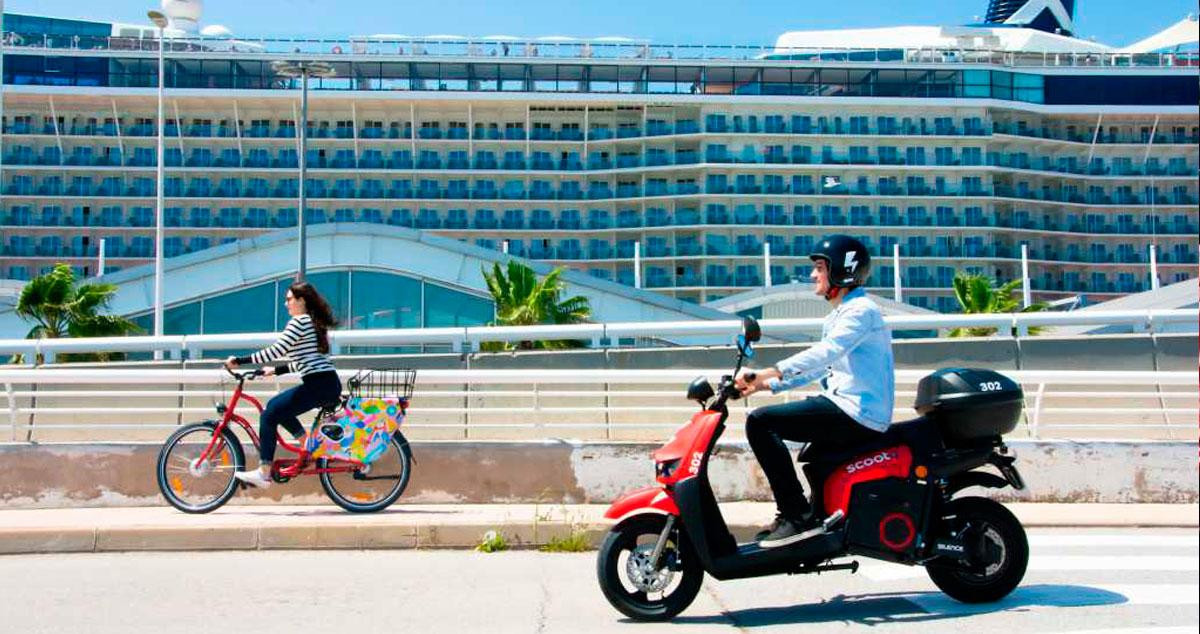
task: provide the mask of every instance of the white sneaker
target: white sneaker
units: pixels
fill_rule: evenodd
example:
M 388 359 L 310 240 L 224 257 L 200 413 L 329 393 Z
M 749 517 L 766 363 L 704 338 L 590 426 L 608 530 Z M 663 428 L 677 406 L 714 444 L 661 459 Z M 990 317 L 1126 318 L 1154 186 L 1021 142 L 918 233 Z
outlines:
M 245 484 L 259 488 L 267 488 L 271 486 L 272 482 L 269 476 L 266 476 L 258 469 L 243 471 L 237 471 L 234 475 L 236 479 Z

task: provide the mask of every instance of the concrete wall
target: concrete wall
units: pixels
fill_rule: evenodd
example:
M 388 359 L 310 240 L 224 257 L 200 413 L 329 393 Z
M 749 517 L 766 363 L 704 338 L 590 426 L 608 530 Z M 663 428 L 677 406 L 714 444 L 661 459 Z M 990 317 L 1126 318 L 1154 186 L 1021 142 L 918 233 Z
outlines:
M 650 454 L 657 444 L 625 443 L 513 442 L 426 442 L 413 444 L 415 459 L 412 480 L 401 502 L 448 503 L 538 502 L 551 503 L 607 502 L 624 491 L 654 482 Z M 1029 488 L 1024 492 L 1002 491 L 997 494 L 1003 499 L 1039 502 L 1194 503 L 1199 499 L 1195 442 L 1084 442 L 1015 440 L 1010 442 Z M 0 508 L 164 505 L 155 484 L 154 467 L 159 444 L 0 444 Z M 712 482 L 722 500 L 770 500 L 770 492 L 750 450 L 742 442 L 720 446 L 712 467 Z M 234 503 L 331 504 L 321 492 L 316 478 L 306 477 L 264 492 L 240 493 Z

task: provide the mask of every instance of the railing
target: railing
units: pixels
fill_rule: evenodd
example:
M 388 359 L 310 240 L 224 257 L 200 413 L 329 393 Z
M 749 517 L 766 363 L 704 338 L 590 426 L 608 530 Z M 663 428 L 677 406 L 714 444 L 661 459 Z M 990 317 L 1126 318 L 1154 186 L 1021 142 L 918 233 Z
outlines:
M 561 325 L 343 330 L 329 333 L 334 354 L 347 347 L 434 345 L 449 345 L 454 351 L 477 350 L 482 342 L 516 342 L 536 340 L 584 340 L 596 347 L 624 338 L 689 339 L 724 342 L 740 330 L 740 320 L 731 319 L 706 321 L 620 322 Z M 1153 332 L 1167 325 L 1196 324 L 1200 316 L 1199 309 L 1099 311 L 1068 312 L 886 316 L 883 321 L 893 330 L 916 331 L 937 331 L 963 327 L 998 328 L 997 336 L 1010 336 L 1027 328 L 1040 326 L 1131 325 L 1135 330 Z M 204 350 L 243 349 L 268 346 L 278 338 L 277 333 L 242 333 L 234 334 L 0 340 L 0 355 L 23 354 L 28 364 L 41 355 L 49 363 L 57 353 L 143 353 L 161 351 L 177 358 L 200 358 Z M 824 318 L 801 319 L 765 319 L 760 321 L 765 338 L 820 333 Z
M 383 57 L 468 57 L 529 59 L 672 60 L 742 60 L 791 64 L 797 61 L 871 63 L 945 64 L 949 65 L 980 64 L 1015 67 L 1156 67 L 1197 66 L 1200 56 L 1193 52 L 1167 53 L 1137 53 L 1010 51 L 945 47 L 903 48 L 871 48 L 744 45 L 657 44 L 629 38 L 579 38 L 549 37 L 529 39 L 511 38 L 368 36 L 343 39 L 178 37 L 168 39 L 169 57 L 244 54 L 284 57 L 300 54 L 331 59 L 367 59 Z M 158 52 L 158 41 L 152 37 L 84 36 L 7 32 L 3 34 L 4 47 L 13 51 L 29 48 L 84 52 Z
M 555 369 L 551 370 L 420 370 L 406 430 L 411 437 L 421 439 L 542 439 L 556 437 L 616 440 L 662 440 L 697 408 L 685 400 L 683 386 L 699 374 L 715 380 L 723 371 L 709 369 L 630 370 Z M 0 377 L 8 417 L 0 417 L 12 442 L 159 441 L 181 423 L 217 417 L 214 405 L 228 397 L 228 385 L 218 390 L 217 385 L 230 378 L 221 370 L 2 369 Z M 1025 387 L 1026 413 L 1014 437 L 1029 437 L 1197 439 L 1197 375 L 1193 372 L 1006 371 Z M 729 437 L 740 437 L 745 415 L 754 407 L 801 398 L 812 390 L 799 390 L 776 396 L 759 396 L 732 405 Z M 915 385 L 929 370 L 897 370 L 896 421 L 910 418 Z M 252 393 L 266 397 L 296 379 L 277 379 L 249 384 Z

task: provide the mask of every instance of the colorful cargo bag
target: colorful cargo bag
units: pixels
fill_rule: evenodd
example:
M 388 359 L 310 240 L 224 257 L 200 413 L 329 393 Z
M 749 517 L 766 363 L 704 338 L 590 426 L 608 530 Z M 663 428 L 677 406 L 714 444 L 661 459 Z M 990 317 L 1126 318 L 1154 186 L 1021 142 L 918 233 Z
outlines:
M 396 397 L 369 397 L 351 396 L 340 410 L 335 410 L 317 425 L 306 439 L 305 448 L 313 458 L 341 458 L 368 464 L 386 452 L 392 435 L 399 427 L 403 420 L 407 406 L 407 399 Z

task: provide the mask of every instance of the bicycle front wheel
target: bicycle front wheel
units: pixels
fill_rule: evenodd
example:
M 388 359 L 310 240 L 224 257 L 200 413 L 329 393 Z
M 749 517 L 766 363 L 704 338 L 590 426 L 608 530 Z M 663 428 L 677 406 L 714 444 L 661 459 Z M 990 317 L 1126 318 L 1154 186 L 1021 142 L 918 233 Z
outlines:
M 404 491 L 410 479 L 412 457 L 407 440 L 398 430 L 391 438 L 386 452 L 364 468 L 352 471 L 329 473 L 321 473 L 319 477 L 322 487 L 331 500 L 348 511 L 362 513 L 379 511 L 391 505 Z M 318 463 L 318 468 L 327 468 L 335 463 L 322 458 Z
M 225 504 L 235 494 L 237 482 L 233 473 L 244 468 L 244 454 L 239 441 L 230 429 L 224 428 L 207 456 L 201 461 L 202 455 L 212 438 L 217 426 L 215 421 L 188 424 L 173 433 L 164 444 L 157 459 L 157 482 L 162 495 L 174 507 L 187 513 L 207 513 Z

